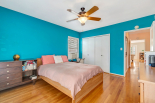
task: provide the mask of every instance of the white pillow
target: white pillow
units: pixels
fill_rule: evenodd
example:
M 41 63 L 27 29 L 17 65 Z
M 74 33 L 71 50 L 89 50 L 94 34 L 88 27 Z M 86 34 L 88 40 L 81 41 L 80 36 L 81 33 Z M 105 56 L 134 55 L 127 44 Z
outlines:
M 63 61 L 61 56 L 54 56 L 55 63 L 63 63 Z
M 77 62 L 80 62 L 80 58 L 77 58 Z

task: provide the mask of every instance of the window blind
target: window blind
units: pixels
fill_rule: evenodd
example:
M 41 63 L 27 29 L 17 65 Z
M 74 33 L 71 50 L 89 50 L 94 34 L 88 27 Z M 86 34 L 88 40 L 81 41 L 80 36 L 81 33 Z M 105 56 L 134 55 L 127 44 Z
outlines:
M 77 38 L 69 37 L 68 38 L 68 45 L 69 53 L 77 53 L 78 51 L 78 39 Z

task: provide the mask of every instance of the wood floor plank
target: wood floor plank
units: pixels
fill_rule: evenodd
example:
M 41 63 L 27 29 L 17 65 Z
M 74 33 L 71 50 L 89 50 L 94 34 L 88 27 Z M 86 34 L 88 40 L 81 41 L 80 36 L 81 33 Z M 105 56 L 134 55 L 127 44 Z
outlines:
M 109 75 L 111 74 L 104 73 L 103 80 L 103 84 L 101 84 L 98 86 L 83 99 L 81 103 L 140 103 L 140 97 L 138 93 L 140 92 L 139 85 L 137 77 L 138 77 L 138 62 L 135 62 L 136 65 L 131 67 L 126 74 L 126 78 L 114 75 Z M 37 81 L 35 85 L 29 84 L 24 85 L 10 89 L 2 91 L 0 91 L 0 103 L 70 103 L 72 102 L 71 98 L 66 95 L 60 91 L 55 88 L 44 81 L 40 79 L 40 80 Z

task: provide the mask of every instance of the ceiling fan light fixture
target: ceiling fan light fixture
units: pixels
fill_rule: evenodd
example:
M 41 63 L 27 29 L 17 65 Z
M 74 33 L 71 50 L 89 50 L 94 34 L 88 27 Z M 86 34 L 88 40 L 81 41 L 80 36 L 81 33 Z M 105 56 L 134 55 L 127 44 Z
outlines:
M 83 7 L 81 8 L 81 12 L 77 13 L 70 9 L 68 9 L 66 10 L 77 15 L 79 17 L 71 20 L 65 21 L 68 22 L 76 20 L 79 20 L 82 26 L 85 25 L 86 21 L 89 20 L 95 21 L 99 21 L 102 19 L 98 17 L 90 17 L 88 16 L 95 12 L 99 9 L 97 6 L 93 6 L 91 9 L 86 12 L 84 10 L 86 9 Z
M 79 17 L 78 19 L 82 25 L 85 24 L 86 21 L 88 20 L 87 17 Z

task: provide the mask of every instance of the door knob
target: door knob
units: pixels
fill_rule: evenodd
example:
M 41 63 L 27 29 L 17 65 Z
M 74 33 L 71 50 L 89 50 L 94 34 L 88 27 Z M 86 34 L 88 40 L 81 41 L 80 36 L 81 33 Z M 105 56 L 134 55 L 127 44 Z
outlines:
M 102 55 L 101 54 L 101 56 L 102 56 Z

